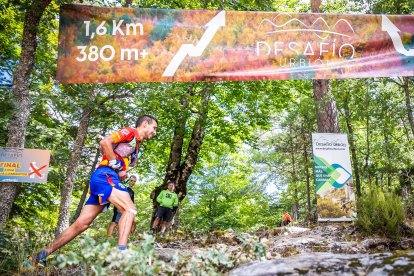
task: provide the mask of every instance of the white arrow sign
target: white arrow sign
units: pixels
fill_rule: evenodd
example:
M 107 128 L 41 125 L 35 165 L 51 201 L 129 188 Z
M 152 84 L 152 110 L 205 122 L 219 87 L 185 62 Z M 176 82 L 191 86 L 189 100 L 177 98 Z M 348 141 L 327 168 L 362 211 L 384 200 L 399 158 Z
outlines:
M 402 40 L 399 34 L 400 30 L 384 15 L 382 15 L 382 31 L 387 31 L 392 40 L 394 47 L 396 51 L 406 56 L 414 56 L 414 49 L 406 50 L 402 42 Z
M 162 76 L 173 76 L 178 68 L 181 64 L 184 59 L 187 55 L 191 57 L 201 56 L 201 55 L 205 49 L 211 41 L 218 29 L 225 26 L 225 11 L 221 11 L 212 19 L 205 25 L 207 28 L 205 32 L 196 45 L 190 44 L 183 44 L 173 58 L 165 70 Z

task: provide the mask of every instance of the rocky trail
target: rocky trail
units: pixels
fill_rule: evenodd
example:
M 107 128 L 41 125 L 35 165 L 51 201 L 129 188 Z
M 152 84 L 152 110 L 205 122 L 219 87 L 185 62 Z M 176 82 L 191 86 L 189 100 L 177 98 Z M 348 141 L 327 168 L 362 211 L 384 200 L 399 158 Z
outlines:
M 180 239 L 179 234 L 175 240 L 157 242 L 154 247 L 159 258 L 167 262 L 178 255 L 182 258 L 190 258 L 196 254 L 205 254 L 211 247 L 237 260 L 238 266 L 230 271 L 230 275 L 283 275 L 287 274 L 296 275 L 304 274 L 357 275 L 386 275 L 393 274 L 414 275 L 414 238 L 402 238 L 398 240 L 393 240 L 381 237 L 364 238 L 358 234 L 353 226 L 335 225 L 328 225 L 309 228 L 293 226 L 246 233 L 237 233 L 232 231 L 214 232 L 203 235 L 195 235 L 190 238 Z M 258 252 L 259 245 L 262 245 L 265 253 L 259 260 L 253 258 Z

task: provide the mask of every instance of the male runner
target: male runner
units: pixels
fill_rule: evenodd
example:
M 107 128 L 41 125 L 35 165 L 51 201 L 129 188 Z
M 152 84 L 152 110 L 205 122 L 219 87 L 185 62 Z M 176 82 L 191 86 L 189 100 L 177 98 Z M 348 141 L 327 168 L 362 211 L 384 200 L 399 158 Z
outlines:
M 156 134 L 158 123 L 157 119 L 149 115 L 143 115 L 136 120 L 136 128 L 126 127 L 105 137 L 100 141 L 100 145 L 103 155 L 102 160 L 95 172 L 91 175 L 90 182 L 90 196 L 77 220 L 68 228 L 57 237 L 54 241 L 33 257 L 34 262 L 41 266 L 46 265 L 46 257 L 72 240 L 81 233 L 87 229 L 101 211 L 111 203 L 122 213 L 119 223 L 119 231 L 117 248 L 121 250 L 125 250 L 127 246 L 128 237 L 137 212 L 136 208 L 131 200 L 126 188 L 121 182 L 128 178 L 127 172 L 128 168 L 133 166 L 137 163 L 139 147 L 141 141 L 153 138 Z
M 122 214 L 116 207 L 113 208 L 114 212 L 113 217 L 107 231 L 107 235 L 108 237 L 112 237 L 113 232 L 115 228 L 118 224 Z M 135 185 L 137 180 L 136 176 L 132 175 L 131 175 L 127 182 L 123 185 L 128 185 L 127 190 L 130 196 L 133 203 L 134 203 L 134 193 L 133 188 Z M 131 230 L 131 234 L 133 235 L 135 231 L 135 223 L 133 223 Z

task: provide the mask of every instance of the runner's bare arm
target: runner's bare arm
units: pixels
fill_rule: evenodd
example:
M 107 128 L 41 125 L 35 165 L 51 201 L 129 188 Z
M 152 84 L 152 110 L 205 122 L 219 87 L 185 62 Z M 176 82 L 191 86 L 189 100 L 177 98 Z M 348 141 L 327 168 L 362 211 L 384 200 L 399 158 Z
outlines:
M 114 153 L 112 145 L 114 142 L 114 137 L 111 135 L 109 135 L 105 137 L 100 141 L 100 146 L 103 154 L 109 159 L 107 160 L 114 160 L 116 157 L 115 153 Z
M 113 150 L 112 144 L 114 143 L 114 137 L 111 135 L 104 137 L 100 142 L 100 146 L 103 154 L 106 156 L 109 161 L 117 159 L 116 158 L 116 156 Z M 122 170 L 117 173 L 122 181 L 128 178 L 128 177 L 127 173 L 123 170 Z

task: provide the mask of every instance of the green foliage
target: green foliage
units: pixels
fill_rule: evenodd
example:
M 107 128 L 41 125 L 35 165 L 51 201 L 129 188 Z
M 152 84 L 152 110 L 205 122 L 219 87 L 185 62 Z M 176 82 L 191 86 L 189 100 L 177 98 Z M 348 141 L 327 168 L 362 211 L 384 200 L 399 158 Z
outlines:
M 326 199 L 318 198 L 317 204 L 318 206 L 318 213 L 320 217 L 327 218 L 337 218 L 341 217 L 345 215 L 343 211 L 340 209 L 340 205 L 337 203 L 332 202 L 332 200 L 328 199 Z
M 154 241 L 153 237 L 148 235 L 144 235 L 144 241 L 136 245 L 131 245 L 130 248 L 123 252 L 114 248 L 109 242 L 98 243 L 93 239 L 87 236 L 83 239 L 80 242 L 79 250 L 74 251 L 70 251 L 57 257 L 54 263 L 60 268 L 77 266 L 81 266 L 84 274 L 87 275 L 112 275 L 114 270 L 116 271 L 120 271 L 125 275 L 152 275 L 157 274 L 163 265 L 155 258 L 153 245 Z
M 373 188 L 365 195 L 358 199 L 357 208 L 358 214 L 356 223 L 366 234 L 380 234 L 392 238 L 399 238 L 401 226 L 404 220 L 404 213 L 402 201 L 400 197 L 391 192 L 385 194 L 380 188 Z
M 17 62 L 18 57 L 20 54 L 20 46 L 21 36 L 23 28 L 23 14 L 21 5 L 11 4 L 10 1 L 0 0 L 0 47 L 1 51 L 0 62 L 0 71 L 1 69 L 0 82 L 2 84 L 7 83 L 11 83 L 12 73 Z
M 180 218 L 180 225 L 185 229 L 191 231 L 209 231 L 230 229 L 245 230 L 257 229 L 265 227 L 272 227 L 276 221 L 275 212 L 270 205 L 272 198 L 267 195 L 263 187 L 254 183 L 251 177 L 252 169 L 247 160 L 244 154 L 229 154 L 224 157 L 224 153 L 229 147 L 222 146 L 223 155 L 209 155 L 213 159 L 209 162 L 193 176 L 188 188 L 188 201 L 183 202 Z
M 38 228 L 28 230 L 19 226 L 9 226 L 0 230 L 0 274 L 5 275 L 13 271 L 20 271 L 22 262 L 28 259 L 26 258 L 31 255 L 42 245 L 50 241 L 51 236 L 50 233 Z
M 395 14 L 411 14 L 414 8 L 414 4 L 413 1 L 409 0 L 369 0 L 367 3 L 370 11 L 373 13 L 378 14 L 390 13 Z
M 253 151 L 253 155 L 252 159 L 256 174 L 267 175 L 260 180 L 265 184 L 274 187 L 274 194 L 278 201 L 278 206 L 282 206 L 289 210 L 294 207 L 298 208 L 299 218 L 304 218 L 308 211 L 307 198 L 308 191 L 312 202 L 315 191 L 311 177 L 312 169 L 311 152 L 311 140 L 309 134 L 315 130 L 314 103 L 312 97 L 311 86 L 311 82 L 295 82 L 293 81 L 288 83 L 293 97 L 291 102 L 286 106 L 286 110 L 273 118 L 273 126 L 271 131 L 265 132 L 259 142 L 261 146 Z M 309 183 L 309 192 L 308 190 L 307 183 Z
M 298 207 L 300 219 L 307 211 L 307 177 L 312 177 L 310 134 L 316 130 L 315 109 L 311 81 L 276 81 L 193 83 L 133 83 L 98 85 L 57 85 L 53 80 L 56 68 L 58 3 L 52 2 L 43 18 L 39 30 L 35 65 L 30 84 L 32 100 L 31 118 L 27 129 L 26 148 L 49 148 L 52 152 L 48 183 L 44 185 L 23 184 L 13 207 L 11 225 L 25 229 L 30 235 L 31 239 L 10 233 L 1 237 L 2 264 L 15 272 L 16 265 L 44 234 L 35 232 L 39 224 L 47 232 L 51 232 L 56 223 L 61 188 L 82 111 L 89 106 L 93 110 L 86 144 L 83 151 L 74 189 L 74 208 L 88 179 L 94 153 L 98 144 L 98 134 L 106 134 L 121 127 L 132 125 L 138 114 L 148 113 L 156 116 L 160 122 L 157 138 L 143 143 L 144 157 L 134 171 L 145 184 L 136 186 L 136 203 L 139 210 L 137 228 L 143 230 L 148 228 L 152 205 L 149 196 L 152 189 L 163 180 L 170 151 L 171 140 L 182 106 L 179 100 L 188 95 L 189 107 L 185 110 L 184 149 L 188 146 L 193 126 L 201 107 L 200 90 L 209 89 L 211 94 L 203 144 L 194 173 L 189 180 L 187 195 L 180 211 L 180 226 L 186 230 L 208 231 L 227 228 L 250 230 L 274 226 L 279 217 L 277 208 L 282 205 L 286 208 Z M 362 188 L 370 184 L 398 191 L 398 166 L 408 167 L 414 163 L 413 152 L 414 144 L 406 116 L 405 102 L 398 78 L 330 81 L 339 112 L 339 121 L 342 132 L 346 129 L 344 106 L 348 100 L 351 113 L 348 119 L 354 127 L 354 137 L 358 161 L 353 165 L 361 168 Z M 25 7 L 0 0 L 0 48 L 4 50 L 0 65 L 7 82 L 11 82 L 12 72 L 18 60 Z M 297 12 L 309 12 L 309 4 L 302 1 L 212 1 L 148 1 L 139 2 L 139 7 L 250 10 Z M 184 274 L 201 271 L 226 271 L 230 262 L 235 261 L 226 254 L 226 249 L 217 247 L 189 261 L 179 260 L 176 264 Z M 13 105 L 9 90 L 2 89 L 0 97 L 0 145 L 6 145 L 6 128 Z M 412 0 L 392 1 L 393 8 L 385 9 L 388 4 L 386 0 L 376 0 L 367 2 L 372 11 L 386 11 L 391 13 L 412 11 Z M 334 0 L 326 2 L 325 10 L 333 13 L 355 11 L 355 1 L 342 2 Z M 113 212 L 100 216 L 88 232 L 102 237 Z M 91 274 L 94 265 L 74 254 L 69 260 L 85 267 Z M 385 215 L 391 222 L 383 227 L 389 228 L 399 215 L 388 210 Z M 105 98 L 118 96 L 129 92 L 132 96 L 99 104 Z M 152 252 L 134 258 L 147 264 Z M 11 251 L 25 251 L 18 259 L 9 255 Z M 96 271 L 109 271 L 102 261 Z M 104 252 L 111 246 L 94 244 Z M 120 263 L 114 270 L 129 271 Z M 413 206 L 412 202 L 405 207 L 409 216 Z M 142 274 L 156 272 L 142 267 Z M 313 186 L 311 181 L 310 196 L 315 199 Z M 92 259 L 104 257 L 94 251 Z M 275 191 L 269 194 L 265 187 L 273 187 Z M 91 99 L 87 96 L 94 91 L 97 97 Z M 174 272 L 160 263 L 159 268 Z M 85 248 L 91 247 L 91 241 L 85 241 Z M 252 252 L 260 251 L 258 247 L 251 246 Z M 19 250 L 17 240 L 24 246 Z M 106 6 L 119 4 L 104 2 Z M 330 204 L 320 200 L 318 204 Z M 410 90 L 414 83 L 410 79 Z
M 194 275 L 206 274 L 211 275 L 215 275 L 229 270 L 233 267 L 233 263 L 230 256 L 226 252 L 227 246 L 221 243 L 220 245 L 210 248 L 206 251 L 199 251 L 193 256 L 187 260 L 183 260 L 177 257 L 174 261 L 176 267 L 179 267 L 181 273 L 186 271 L 191 273 Z
M 247 235 L 239 235 L 237 237 L 241 243 L 242 245 L 243 251 L 241 251 L 248 254 L 251 256 L 246 256 L 251 259 L 253 255 L 258 258 L 264 258 L 266 253 L 266 249 L 264 245 L 263 244 Z
M 218 275 L 226 272 L 238 265 L 246 262 L 265 258 L 266 249 L 264 245 L 254 238 L 247 236 L 238 236 L 237 238 L 241 244 L 241 250 L 236 252 L 230 250 L 228 246 L 224 244 L 218 244 L 205 250 L 199 250 L 194 254 L 190 256 L 178 254 L 174 255 L 170 261 L 164 261 L 156 257 L 154 246 L 154 237 L 144 234 L 142 241 L 132 243 L 126 251 L 120 251 L 108 242 L 100 243 L 87 236 L 75 245 L 72 245 L 74 249 L 58 256 L 53 262 L 58 267 L 62 273 L 70 273 L 80 268 L 83 275 L 112 275 L 119 272 L 123 275 L 146 275 L 167 274 L 182 275 L 186 274 L 199 275 Z
M 213 247 L 206 250 L 200 250 L 193 256 L 189 259 L 181 258 L 177 257 L 173 262 L 175 273 L 181 274 L 190 272 L 193 275 L 220 275 L 241 264 L 252 261 L 265 259 L 266 250 L 265 246 L 256 239 L 246 235 L 238 235 L 237 238 L 241 245 L 241 250 L 236 252 L 232 251 L 230 247 L 224 244 L 215 244 Z

